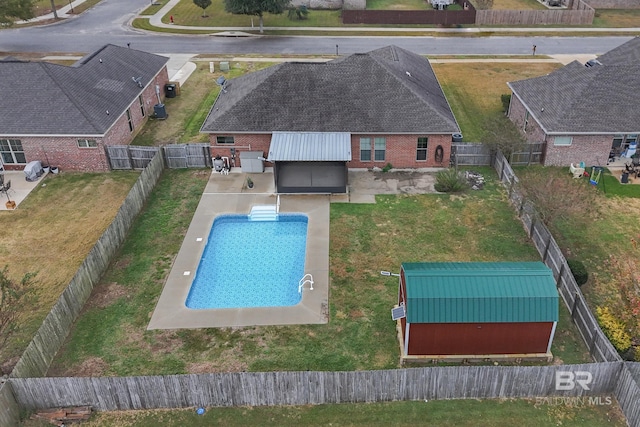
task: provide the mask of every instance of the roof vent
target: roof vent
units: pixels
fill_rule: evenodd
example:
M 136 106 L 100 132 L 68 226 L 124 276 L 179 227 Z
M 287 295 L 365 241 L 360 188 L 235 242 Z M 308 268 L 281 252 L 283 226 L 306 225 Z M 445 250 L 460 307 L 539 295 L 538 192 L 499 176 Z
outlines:
M 137 84 L 139 88 L 143 88 L 143 85 L 141 81 L 141 76 L 139 77 L 132 77 L 132 80 Z
M 408 77 L 412 77 L 411 73 L 408 71 L 405 72 Z

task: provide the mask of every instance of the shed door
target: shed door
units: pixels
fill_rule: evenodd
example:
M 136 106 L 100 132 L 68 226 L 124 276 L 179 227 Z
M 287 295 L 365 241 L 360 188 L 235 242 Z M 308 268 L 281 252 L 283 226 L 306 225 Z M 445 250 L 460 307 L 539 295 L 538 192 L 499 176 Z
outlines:
M 346 162 L 307 162 L 276 162 L 275 167 L 275 179 L 277 191 L 281 193 L 345 193 L 347 184 L 347 171 Z

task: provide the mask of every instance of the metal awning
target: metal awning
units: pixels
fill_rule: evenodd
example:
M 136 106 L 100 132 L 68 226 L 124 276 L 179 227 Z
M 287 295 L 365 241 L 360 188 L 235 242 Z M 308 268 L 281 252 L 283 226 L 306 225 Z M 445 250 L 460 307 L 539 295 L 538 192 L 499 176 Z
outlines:
M 351 161 L 351 134 L 344 132 L 333 132 L 329 133 L 317 132 L 273 132 L 267 160 L 271 162 L 280 161 Z

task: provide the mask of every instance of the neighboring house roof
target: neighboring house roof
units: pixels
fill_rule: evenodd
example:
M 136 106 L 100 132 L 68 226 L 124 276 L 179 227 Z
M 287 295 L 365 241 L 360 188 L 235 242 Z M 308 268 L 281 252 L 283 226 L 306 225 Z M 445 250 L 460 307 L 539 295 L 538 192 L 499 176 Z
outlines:
M 575 61 L 562 68 L 540 77 L 507 83 L 516 97 L 517 96 L 547 134 L 601 134 L 634 133 L 640 132 L 640 110 L 635 106 L 640 88 L 640 63 L 624 65 L 598 65 L 591 67 L 586 67 Z
M 558 296 L 552 271 L 541 262 L 513 262 L 471 263 L 454 262 L 450 263 L 402 263 L 406 287 L 406 311 L 407 321 L 412 323 L 550 322 L 558 321 Z
M 627 42 L 611 50 L 597 58 L 600 63 L 604 65 L 627 65 L 640 64 L 640 37 L 635 37 Z
M 44 62 L 0 61 L 0 91 L 3 95 L 3 101 L 0 105 L 0 136 L 53 135 L 103 135 L 124 112 L 165 65 L 169 58 L 136 50 L 110 45 L 105 46 L 80 60 L 71 67 Z M 142 88 L 132 79 L 140 77 Z
M 269 133 L 275 131 L 314 132 L 400 133 L 458 133 L 460 129 L 428 60 L 394 45 L 363 54 L 355 54 L 324 63 L 283 63 L 227 81 L 225 90 L 220 93 L 201 129 L 202 132 L 230 133 Z

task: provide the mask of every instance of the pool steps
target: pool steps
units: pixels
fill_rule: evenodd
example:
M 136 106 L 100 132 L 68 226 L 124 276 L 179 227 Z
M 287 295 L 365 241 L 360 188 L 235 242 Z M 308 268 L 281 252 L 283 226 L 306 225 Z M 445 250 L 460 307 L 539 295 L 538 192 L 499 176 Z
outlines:
M 248 218 L 252 221 L 273 221 L 278 218 L 277 207 L 276 205 L 257 205 L 252 207 Z

